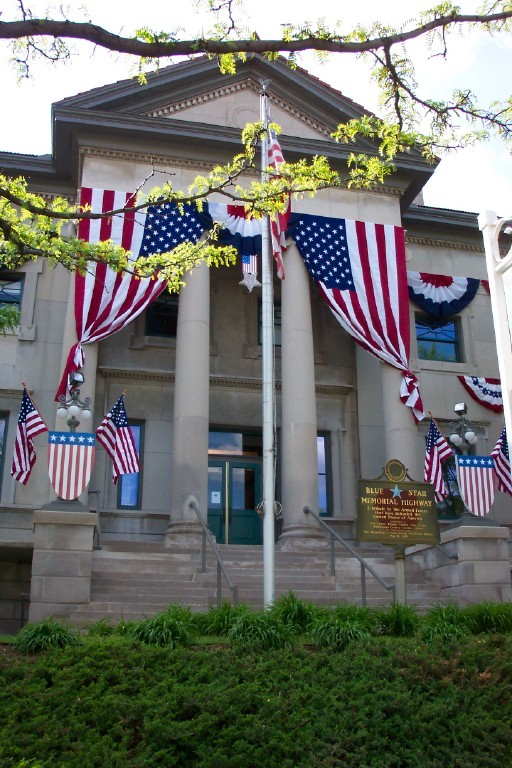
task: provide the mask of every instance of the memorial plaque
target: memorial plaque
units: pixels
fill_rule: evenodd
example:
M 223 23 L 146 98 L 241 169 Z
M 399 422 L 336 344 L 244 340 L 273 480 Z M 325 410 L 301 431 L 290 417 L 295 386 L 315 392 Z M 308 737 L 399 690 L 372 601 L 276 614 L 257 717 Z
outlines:
M 377 541 L 381 543 L 400 546 L 411 546 L 417 544 L 434 544 L 440 542 L 439 526 L 437 516 L 437 507 L 432 486 L 428 484 L 403 481 L 359 480 L 358 503 L 357 538 L 361 541 Z

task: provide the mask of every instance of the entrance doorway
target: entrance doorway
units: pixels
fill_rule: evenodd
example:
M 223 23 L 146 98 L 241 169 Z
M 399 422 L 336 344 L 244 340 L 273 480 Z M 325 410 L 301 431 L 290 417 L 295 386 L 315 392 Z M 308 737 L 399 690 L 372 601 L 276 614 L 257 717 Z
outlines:
M 261 462 L 257 460 L 241 459 L 210 459 L 208 471 L 208 524 L 218 543 L 251 545 L 262 543 L 261 520 L 255 508 L 261 500 Z

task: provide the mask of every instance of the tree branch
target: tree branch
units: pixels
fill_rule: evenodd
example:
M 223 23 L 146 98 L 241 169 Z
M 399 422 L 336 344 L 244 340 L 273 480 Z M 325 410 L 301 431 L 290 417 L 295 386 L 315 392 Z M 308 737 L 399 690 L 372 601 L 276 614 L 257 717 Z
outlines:
M 287 52 L 293 53 L 309 50 L 329 52 L 359 54 L 409 41 L 433 31 L 461 24 L 495 25 L 512 19 L 512 10 L 489 14 L 449 14 L 421 24 L 407 31 L 398 31 L 392 34 L 359 41 L 351 41 L 342 36 L 335 35 L 298 37 L 298 39 L 274 39 L 218 40 L 212 39 L 148 41 L 130 37 L 122 37 L 90 22 L 75 22 L 67 20 L 39 19 L 26 18 L 15 21 L 0 21 L 0 39 L 17 40 L 45 37 L 84 40 L 111 51 L 154 59 L 202 53 L 218 55 L 238 53 L 255 53 L 259 54 Z

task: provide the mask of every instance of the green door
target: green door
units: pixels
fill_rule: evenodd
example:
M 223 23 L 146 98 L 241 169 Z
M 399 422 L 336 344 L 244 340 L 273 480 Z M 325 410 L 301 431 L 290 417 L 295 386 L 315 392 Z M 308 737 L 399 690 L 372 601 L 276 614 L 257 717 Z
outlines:
M 208 524 L 218 543 L 239 544 L 261 544 L 261 521 L 255 507 L 261 500 L 261 467 L 259 462 L 232 459 L 230 460 L 210 460 L 208 472 Z

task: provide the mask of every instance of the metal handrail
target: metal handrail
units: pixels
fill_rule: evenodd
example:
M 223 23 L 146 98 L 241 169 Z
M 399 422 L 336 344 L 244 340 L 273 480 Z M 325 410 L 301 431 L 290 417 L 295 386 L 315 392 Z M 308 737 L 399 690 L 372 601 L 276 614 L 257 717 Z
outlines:
M 302 511 L 306 514 L 311 514 L 317 521 L 328 533 L 330 537 L 330 555 L 331 575 L 335 577 L 335 568 L 334 539 L 338 541 L 359 561 L 361 569 L 362 606 L 366 606 L 366 570 L 368 570 L 381 586 L 392 592 L 393 602 L 396 600 L 396 589 L 394 584 L 390 585 L 385 582 L 368 562 L 346 541 L 323 520 L 309 507 L 305 506 Z
M 189 503 L 189 507 L 195 511 L 202 528 L 202 573 L 206 573 L 206 542 L 208 541 L 217 561 L 217 607 L 221 607 L 222 585 L 221 573 L 223 575 L 232 594 L 233 606 L 238 605 L 238 586 L 234 584 L 226 570 L 221 556 L 216 543 L 210 530 L 202 517 L 197 503 L 192 499 Z

